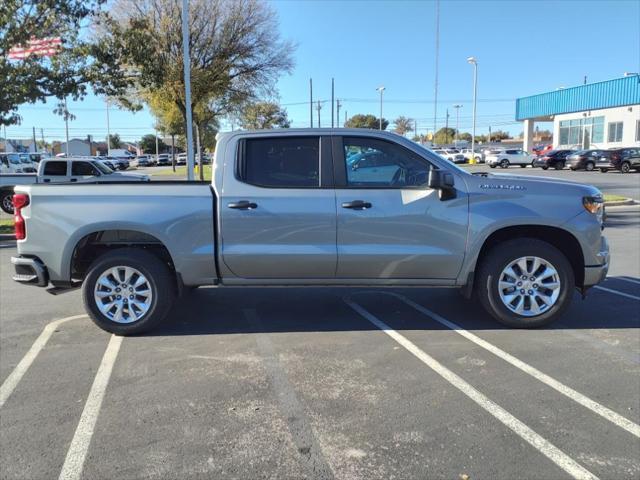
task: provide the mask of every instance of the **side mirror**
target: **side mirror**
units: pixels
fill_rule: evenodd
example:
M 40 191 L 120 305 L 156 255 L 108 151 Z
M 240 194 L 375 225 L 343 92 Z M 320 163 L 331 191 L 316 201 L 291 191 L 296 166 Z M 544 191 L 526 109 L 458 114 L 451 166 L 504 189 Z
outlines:
M 448 200 L 456 197 L 454 177 L 452 173 L 442 170 L 431 169 L 429 173 L 428 182 L 428 187 L 435 190 L 439 190 L 439 196 L 440 200 Z

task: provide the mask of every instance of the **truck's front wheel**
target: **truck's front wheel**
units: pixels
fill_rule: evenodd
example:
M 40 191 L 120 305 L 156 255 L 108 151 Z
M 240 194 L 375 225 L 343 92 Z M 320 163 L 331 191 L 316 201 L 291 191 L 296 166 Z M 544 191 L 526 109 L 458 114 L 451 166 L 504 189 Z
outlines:
M 156 256 L 140 249 L 124 248 L 109 252 L 98 258 L 91 266 L 83 285 L 83 300 L 86 310 L 94 322 L 102 329 L 115 334 L 126 335 L 141 333 L 152 329 L 164 319 L 171 308 L 175 297 L 175 280 L 168 267 Z
M 482 261 L 478 273 L 477 282 L 479 299 L 483 306 L 492 316 L 505 325 L 520 328 L 538 327 L 552 322 L 563 313 L 570 304 L 575 284 L 574 275 L 570 263 L 560 251 L 546 242 L 529 238 L 521 238 L 500 244 L 493 248 Z

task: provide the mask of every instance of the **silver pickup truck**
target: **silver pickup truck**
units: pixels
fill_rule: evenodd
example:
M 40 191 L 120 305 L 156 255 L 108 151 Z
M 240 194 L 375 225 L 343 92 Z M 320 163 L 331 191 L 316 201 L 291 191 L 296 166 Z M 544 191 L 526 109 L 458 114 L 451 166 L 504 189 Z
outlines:
M 211 183 L 157 182 L 122 185 L 36 185 L 15 187 L 18 254 L 13 260 L 16 281 L 61 290 L 82 286 L 85 309 L 97 325 L 111 333 L 129 334 L 151 329 L 167 315 L 177 295 L 192 288 L 206 285 L 220 287 L 261 286 L 390 286 L 459 287 L 466 298 L 476 297 L 491 315 L 504 324 L 516 327 L 533 327 L 548 323 L 563 313 L 570 303 L 576 288 L 583 293 L 606 277 L 609 263 L 608 243 L 601 233 L 604 213 L 601 193 L 594 187 L 558 180 L 495 174 L 473 175 L 417 144 L 392 133 L 355 129 L 296 129 L 287 130 L 243 131 L 219 134 Z

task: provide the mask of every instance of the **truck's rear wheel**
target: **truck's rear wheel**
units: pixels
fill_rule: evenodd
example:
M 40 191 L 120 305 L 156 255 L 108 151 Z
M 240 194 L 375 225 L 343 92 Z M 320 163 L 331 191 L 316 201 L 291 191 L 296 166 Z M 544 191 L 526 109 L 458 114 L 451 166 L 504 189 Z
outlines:
M 13 191 L 4 192 L 0 193 L 0 208 L 6 213 L 12 215 L 14 212 L 13 201 L 12 199 L 13 195 Z
M 511 327 L 522 328 L 538 327 L 552 322 L 563 313 L 570 304 L 574 289 L 575 281 L 571 265 L 564 255 L 552 245 L 536 239 L 524 238 L 505 242 L 493 248 L 482 261 L 478 273 L 477 280 L 479 300 L 487 311 L 500 322 Z
M 175 297 L 175 283 L 174 278 L 167 266 L 158 258 L 149 252 L 133 248 L 124 248 L 111 251 L 98 258 L 91 266 L 83 285 L 83 300 L 86 310 L 94 322 L 102 329 L 115 334 L 126 335 L 140 333 L 152 329 L 164 319 L 171 308 Z

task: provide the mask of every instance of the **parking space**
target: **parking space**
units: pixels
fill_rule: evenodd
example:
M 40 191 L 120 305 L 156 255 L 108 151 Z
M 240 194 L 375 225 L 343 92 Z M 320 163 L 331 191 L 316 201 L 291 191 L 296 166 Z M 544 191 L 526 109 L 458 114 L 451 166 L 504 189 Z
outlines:
M 640 259 L 637 244 L 639 209 L 612 209 L 607 231 L 614 257 L 608 280 L 582 300 L 578 294 L 563 320 L 543 330 L 513 330 L 500 327 L 475 304 L 466 302 L 453 289 L 199 289 L 180 301 L 163 327 L 148 335 L 118 339 L 99 330 L 82 315 L 79 291 L 56 296 L 9 281 L 8 260 L 15 248 L 9 241 L 0 251 L 0 404 L 1 479 L 204 478 L 343 478 L 348 479 L 425 478 L 586 478 L 619 479 L 640 477 Z M 42 333 L 52 320 L 69 319 L 54 325 L 43 340 Z

